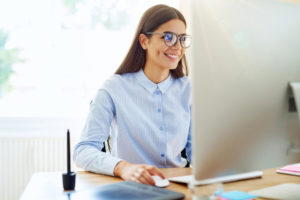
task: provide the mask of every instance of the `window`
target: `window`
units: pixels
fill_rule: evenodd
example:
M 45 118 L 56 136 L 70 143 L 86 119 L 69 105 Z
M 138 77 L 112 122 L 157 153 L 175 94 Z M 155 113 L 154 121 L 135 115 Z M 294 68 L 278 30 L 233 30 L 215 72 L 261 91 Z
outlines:
M 128 49 L 138 22 L 143 12 L 152 5 L 162 3 L 177 7 L 180 1 L 168 0 L 163 1 L 155 0 L 120 0 L 46 0 L 42 1 L 36 0 L 19 1 L 15 0 L 5 0 L 0 7 L 0 48 L 2 51 L 2 58 L 0 52 L 0 131 L 5 124 L 6 129 L 16 128 L 18 124 L 6 122 L 14 119 L 32 121 L 31 119 L 39 119 L 36 123 L 40 120 L 47 119 L 54 121 L 76 119 L 81 122 L 78 127 L 82 127 L 88 111 L 89 102 L 106 79 L 111 76 L 120 64 Z M 4 70 L 3 59 L 12 59 Z M 12 52 L 10 58 L 3 56 L 3 52 Z M 4 72 L 8 75 L 1 79 Z M 1 49 L 1 41 L 4 45 Z

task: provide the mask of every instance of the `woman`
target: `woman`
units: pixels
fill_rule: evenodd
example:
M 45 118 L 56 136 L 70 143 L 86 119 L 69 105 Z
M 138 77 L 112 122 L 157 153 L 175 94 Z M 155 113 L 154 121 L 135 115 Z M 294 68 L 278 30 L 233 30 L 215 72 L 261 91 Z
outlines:
M 176 167 L 184 167 L 187 161 L 181 157 L 181 150 L 186 149 L 188 160 L 191 161 L 191 132 L 190 83 L 187 77 L 187 67 L 184 53 L 186 48 L 190 46 L 190 38 L 186 33 L 186 22 L 182 14 L 174 8 L 164 5 L 157 5 L 148 9 L 144 14 L 139 24 L 132 44 L 127 55 L 119 68 L 113 76 L 105 82 L 90 105 L 90 112 L 79 143 L 75 146 L 74 157 L 76 165 L 92 172 L 118 176 L 126 180 L 153 185 L 154 183 L 152 176 L 157 175 L 166 178 L 158 168 Z M 100 151 L 103 147 L 103 142 L 107 140 L 110 134 L 112 138 L 112 154 L 107 154 Z

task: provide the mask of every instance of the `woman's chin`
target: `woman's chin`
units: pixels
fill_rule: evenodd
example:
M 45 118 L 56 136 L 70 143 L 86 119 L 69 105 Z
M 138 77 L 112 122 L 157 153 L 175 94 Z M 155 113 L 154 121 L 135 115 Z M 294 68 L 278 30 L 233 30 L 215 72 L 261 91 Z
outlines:
M 169 66 L 169 69 L 172 70 L 176 69 L 178 65 L 178 64 L 174 65 Z
M 169 63 L 162 66 L 165 70 L 166 69 L 173 70 L 177 68 L 178 64 L 179 63 L 170 63 L 172 64 Z

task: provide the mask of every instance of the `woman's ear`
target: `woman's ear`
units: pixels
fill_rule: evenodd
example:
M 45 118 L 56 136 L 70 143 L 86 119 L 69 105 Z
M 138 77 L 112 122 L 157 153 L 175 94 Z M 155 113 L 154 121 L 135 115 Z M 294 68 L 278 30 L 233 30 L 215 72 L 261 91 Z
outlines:
M 139 36 L 139 40 L 141 47 L 145 50 L 147 50 L 148 44 L 148 39 L 146 35 L 144 34 L 140 34 Z

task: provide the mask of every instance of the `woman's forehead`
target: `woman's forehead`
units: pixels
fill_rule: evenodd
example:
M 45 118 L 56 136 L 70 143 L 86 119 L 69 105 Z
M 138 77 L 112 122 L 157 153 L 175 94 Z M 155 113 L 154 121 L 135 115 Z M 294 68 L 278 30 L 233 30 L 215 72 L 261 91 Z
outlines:
M 166 32 L 166 31 L 175 33 L 179 35 L 181 34 L 185 34 L 186 32 L 186 28 L 184 22 L 180 21 L 182 20 L 176 19 L 172 19 L 174 20 L 171 20 L 161 25 L 156 31 L 161 32 Z

